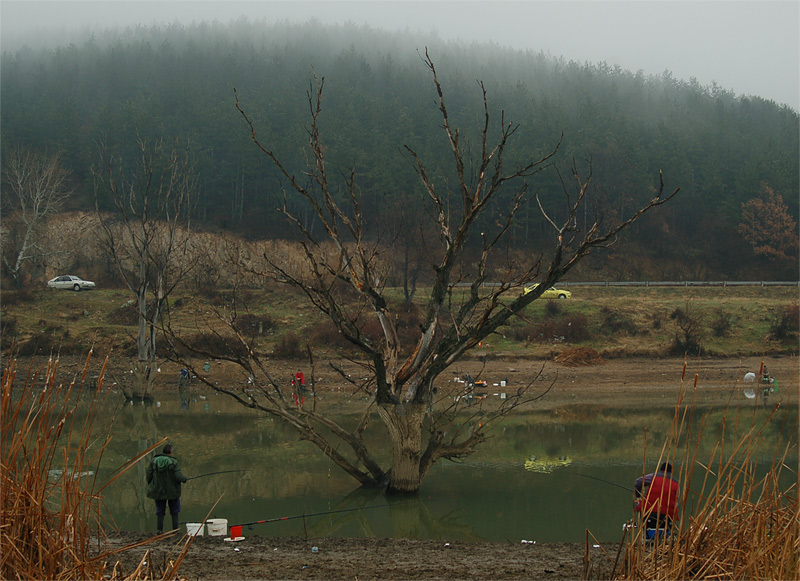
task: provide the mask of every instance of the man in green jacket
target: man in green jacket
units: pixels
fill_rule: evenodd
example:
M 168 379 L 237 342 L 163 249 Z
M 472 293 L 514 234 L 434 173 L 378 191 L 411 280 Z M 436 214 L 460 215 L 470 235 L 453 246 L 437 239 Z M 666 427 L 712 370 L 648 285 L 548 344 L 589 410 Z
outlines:
M 147 497 L 154 499 L 156 504 L 157 526 L 158 535 L 163 532 L 163 525 L 167 504 L 172 518 L 173 529 L 179 529 L 179 515 L 181 508 L 180 498 L 181 494 L 181 484 L 186 482 L 187 478 L 183 475 L 176 459 L 172 457 L 172 448 L 171 444 L 165 444 L 161 454 L 157 454 L 151 461 L 147 468 L 146 474 L 147 484 Z

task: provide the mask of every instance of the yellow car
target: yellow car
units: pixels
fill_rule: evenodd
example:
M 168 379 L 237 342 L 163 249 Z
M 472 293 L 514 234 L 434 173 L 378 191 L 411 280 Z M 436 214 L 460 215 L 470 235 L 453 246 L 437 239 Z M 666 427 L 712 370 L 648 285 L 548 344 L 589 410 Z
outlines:
M 548 299 L 569 299 L 572 295 L 571 291 L 560 289 L 555 288 L 557 287 L 551 287 L 542 292 L 541 298 Z M 537 283 L 525 287 L 523 294 L 527 294 L 533 291 L 539 286 Z

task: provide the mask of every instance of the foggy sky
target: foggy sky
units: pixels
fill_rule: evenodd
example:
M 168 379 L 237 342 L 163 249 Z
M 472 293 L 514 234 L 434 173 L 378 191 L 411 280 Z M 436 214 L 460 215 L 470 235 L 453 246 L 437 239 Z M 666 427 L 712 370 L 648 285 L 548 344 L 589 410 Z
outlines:
M 23 41 L 35 47 L 39 39 L 56 37 L 55 31 L 157 24 L 178 21 L 182 23 L 217 20 L 224 23 L 244 16 L 251 20 L 304 22 L 314 18 L 325 24 L 341 24 L 349 21 L 381 29 L 435 34 L 441 39 L 465 42 L 490 42 L 514 48 L 542 51 L 571 60 L 617 64 L 625 69 L 658 75 L 668 69 L 678 79 L 696 78 L 703 85 L 717 84 L 738 94 L 762 96 L 800 111 L 800 3 L 796 0 L 768 1 L 734 1 L 722 0 L 699 2 L 670 0 L 606 1 L 495 1 L 491 0 L 348 2 L 338 0 L 318 1 L 244 1 L 232 2 L 181 0 L 153 2 L 141 1 L 1 0 L 0 5 L 0 37 L 4 49 L 17 49 Z

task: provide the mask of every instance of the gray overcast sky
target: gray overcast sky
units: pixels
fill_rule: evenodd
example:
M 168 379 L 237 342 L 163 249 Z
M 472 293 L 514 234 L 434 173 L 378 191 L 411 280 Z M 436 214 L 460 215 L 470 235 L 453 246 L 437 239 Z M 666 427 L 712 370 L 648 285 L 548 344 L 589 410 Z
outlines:
M 25 1 L 1 0 L 0 5 L 1 29 L 4 46 L 15 46 L 21 38 L 48 38 L 44 31 L 65 28 L 107 27 L 179 21 L 185 23 L 215 19 L 224 22 L 244 16 L 254 19 L 305 21 L 315 18 L 324 23 L 354 22 L 388 30 L 436 31 L 440 38 L 467 41 L 490 41 L 513 48 L 540 50 L 572 60 L 619 64 L 623 68 L 655 75 L 669 69 L 675 77 L 687 80 L 693 76 L 704 86 L 714 82 L 739 94 L 756 95 L 789 105 L 800 112 L 800 1 L 731 1 L 727 0 L 697 1 L 660 0 L 616 1 L 603 0 L 521 1 L 484 0 L 438 1 L 373 1 L 369 2 L 323 1 L 208 1 L 186 0 L 160 1 Z

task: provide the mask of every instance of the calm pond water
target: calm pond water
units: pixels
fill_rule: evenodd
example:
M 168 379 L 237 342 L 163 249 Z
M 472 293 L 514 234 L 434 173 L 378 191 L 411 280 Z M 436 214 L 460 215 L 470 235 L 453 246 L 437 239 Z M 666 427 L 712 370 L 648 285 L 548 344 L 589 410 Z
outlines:
M 204 517 L 225 518 L 231 524 L 305 515 L 310 516 L 245 527 L 245 535 L 278 536 L 364 536 L 456 540 L 582 542 L 587 528 L 601 541 L 619 541 L 623 522 L 631 517 L 632 494 L 628 489 L 638 475 L 653 468 L 670 427 L 672 410 L 620 410 L 576 407 L 568 418 L 535 409 L 508 419 L 491 432 L 493 437 L 464 463 L 439 462 L 424 482 L 419 497 L 387 499 L 373 491 L 355 490 L 355 482 L 287 428 L 260 414 L 246 409 L 224 395 L 194 396 L 181 402 L 177 392 L 150 405 L 125 403 L 121 395 L 112 394 L 96 426 L 100 431 L 109 430 L 113 438 L 100 464 L 99 483 L 113 470 L 162 437 L 169 435 L 186 476 L 229 470 L 244 471 L 198 478 L 183 486 L 181 522 L 201 521 Z M 141 461 L 104 492 L 108 518 L 122 530 L 155 531 L 154 503 L 145 497 L 145 461 Z M 765 431 L 768 443 L 755 459 L 767 467 L 780 434 L 797 434 L 797 408 L 790 406 L 774 415 Z M 703 410 L 709 416 L 706 434 L 711 436 L 724 417 L 725 410 Z M 759 425 L 768 416 L 765 410 L 748 406 L 741 414 L 748 422 L 754 412 Z M 700 443 L 698 459 L 708 459 L 714 437 Z M 790 455 L 791 469 L 797 471 L 796 447 Z M 376 418 L 373 437 L 381 437 L 380 423 Z M 314 516 L 310 514 L 336 510 L 344 512 Z M 647 428 L 647 459 L 643 458 Z M 735 413 L 728 409 L 728 421 Z

